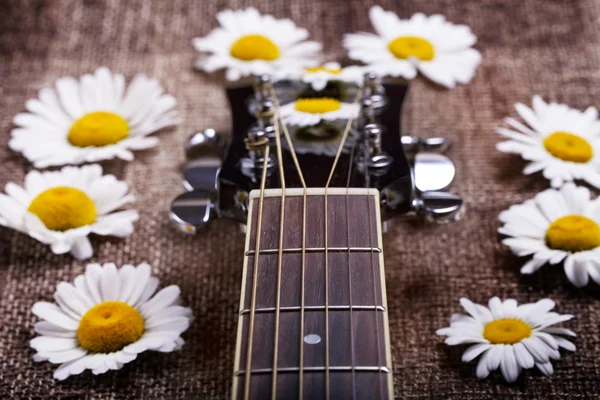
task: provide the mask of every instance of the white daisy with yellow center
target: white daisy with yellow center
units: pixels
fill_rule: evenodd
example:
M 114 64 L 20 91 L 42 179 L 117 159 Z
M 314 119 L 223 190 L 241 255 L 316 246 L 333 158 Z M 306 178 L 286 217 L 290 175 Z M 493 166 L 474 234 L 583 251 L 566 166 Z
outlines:
M 348 51 L 350 58 L 369 64 L 369 69 L 383 76 L 401 77 L 412 80 L 417 74 L 417 70 L 431 80 L 445 87 L 452 88 L 458 83 L 465 84 L 472 79 L 481 60 L 481 54 L 471 47 L 476 43 L 477 39 L 468 26 L 451 24 L 441 15 L 426 16 L 420 13 L 415 14 L 408 20 L 401 19 L 393 12 L 384 10 L 379 6 L 373 6 L 369 13 L 371 22 L 377 34 L 365 33 L 347 34 L 344 38 L 344 45 Z
M 346 120 L 357 116 L 359 112 L 359 105 L 354 103 L 345 103 L 333 98 L 300 98 L 281 107 L 280 112 L 286 123 L 290 125 L 301 126 L 312 126 L 324 121 Z
M 329 82 L 341 82 L 358 86 L 362 85 L 364 72 L 364 67 L 354 65 L 342 68 L 340 64 L 336 62 L 329 62 L 315 67 L 308 67 L 293 71 L 290 70 L 282 71 L 283 76 L 280 74 L 277 79 L 295 79 L 311 85 L 312 89 L 316 91 L 324 90 Z
M 51 246 L 52 253 L 61 254 L 69 252 L 78 259 L 86 259 L 94 254 L 88 235 L 93 233 L 98 235 L 124 237 L 133 233 L 133 222 L 140 218 L 136 210 L 114 211 L 135 200 L 134 196 L 128 193 L 129 188 L 125 182 L 119 181 L 112 175 L 102 175 L 102 169 L 98 164 L 79 167 L 64 167 L 61 171 L 45 172 L 31 171 L 26 175 L 24 188 L 14 183 L 8 183 L 5 188 L 6 194 L 0 193 L 0 225 L 25 233 L 43 243 Z
M 533 109 L 518 102 L 515 106 L 516 110 L 520 117 L 526 122 L 527 126 L 512 118 L 505 118 L 505 122 L 513 129 L 498 128 L 496 132 L 510 140 L 496 144 L 497 149 L 502 152 L 520 154 L 523 159 L 530 161 L 523 171 L 524 175 L 542 171 L 544 177 L 551 181 L 552 187 L 559 187 L 565 183 L 580 179 L 600 189 L 600 122 L 598 118 L 598 110 L 594 107 L 589 107 L 583 112 L 558 103 L 547 103 L 539 96 L 533 96 Z
M 70 76 L 60 78 L 56 82 L 56 89 L 44 88 L 39 93 L 39 98 L 27 101 L 25 106 L 28 112 L 15 115 L 13 122 L 18 128 L 12 130 L 9 147 L 13 150 L 21 153 L 38 168 L 69 164 L 79 164 L 117 158 L 130 161 L 134 159 L 132 151 L 150 148 L 158 144 L 158 138 L 147 136 L 152 133 L 179 122 L 178 114 L 174 109 L 176 105 L 175 98 L 165 93 L 158 81 L 141 74 L 136 76 L 126 88 L 124 75 L 113 73 L 105 67 L 100 67 L 92 74 L 84 74 L 80 80 Z
M 498 232 L 511 237 L 501 242 L 509 247 L 516 256 L 534 256 L 521 269 L 522 274 L 532 274 L 547 263 L 554 265 L 564 261 L 564 270 L 568 278 L 575 286 L 580 287 L 587 285 L 590 277 L 600 285 L 600 198 L 590 200 L 590 190 L 570 183 L 558 190 L 549 188 L 522 204 L 514 205 L 500 214 L 499 218 L 503 225 Z
M 575 333 L 567 329 L 551 326 L 572 319 L 573 315 L 560 315 L 551 311 L 555 305 L 554 301 L 547 298 L 534 303 L 520 305 L 513 299 L 502 301 L 496 296 L 489 300 L 489 308 L 472 302 L 465 298 L 460 298 L 460 303 L 469 315 L 455 314 L 451 317 L 450 327 L 441 329 L 435 332 L 439 335 L 446 336 L 445 343 L 450 346 L 468 344 L 473 344 L 464 353 L 462 357 L 463 362 L 470 362 L 480 356 L 476 372 L 478 379 L 483 379 L 499 367 L 507 383 L 516 381 L 522 370 L 537 367 L 544 375 L 551 375 L 554 371 L 550 360 L 558 360 L 560 356 L 559 348 L 575 351 L 575 346 L 562 336 L 576 337 Z
M 43 320 L 35 324 L 35 332 L 40 335 L 29 342 L 36 351 L 34 361 L 47 361 L 60 365 L 54 373 L 54 379 L 62 380 L 90 369 L 95 374 L 121 369 L 123 365 L 136 359 L 137 355 L 147 350 L 169 352 L 180 349 L 185 342 L 180 336 L 189 326 L 192 313 L 190 308 L 180 306 L 180 289 L 177 285 L 167 286 L 155 294 L 160 281 L 152 275 L 150 266 L 144 263 L 138 266 L 126 265 L 119 269 L 112 263 L 102 264 L 88 264 L 85 273 L 76 277 L 73 283 L 63 282 L 58 284 L 54 297 L 56 303 L 38 302 L 33 305 L 32 313 Z
M 199 69 L 209 72 L 226 69 L 226 79 L 234 81 L 246 76 L 253 75 L 268 74 L 273 75 L 280 70 L 308 67 L 317 65 L 317 53 L 321 50 L 321 46 L 318 42 L 306 41 L 309 35 L 307 29 L 299 28 L 289 19 L 276 19 L 270 15 L 262 15 L 254 8 L 248 8 L 244 10 L 226 10 L 218 13 L 217 18 L 221 26 L 211 31 L 207 36 L 200 38 L 195 38 L 193 42 L 195 49 L 203 54 L 196 64 Z

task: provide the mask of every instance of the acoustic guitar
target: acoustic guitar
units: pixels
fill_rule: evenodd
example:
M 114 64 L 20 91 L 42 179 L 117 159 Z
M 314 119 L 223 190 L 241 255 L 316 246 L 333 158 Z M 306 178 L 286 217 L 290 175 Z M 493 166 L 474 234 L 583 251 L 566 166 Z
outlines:
M 231 138 L 226 144 L 212 129 L 191 136 L 187 149 L 189 161 L 183 174 L 188 191 L 173 201 L 170 215 L 180 230 L 189 234 L 204 230 L 214 216 L 231 218 L 243 224 L 246 235 L 232 392 L 232 399 L 393 399 L 393 383 L 382 243 L 382 228 L 395 215 L 419 217 L 444 222 L 458 219 L 463 214 L 461 197 L 440 190 L 420 190 L 413 177 L 418 167 L 422 177 L 449 169 L 439 167 L 445 157 L 430 151 L 436 144 L 400 134 L 402 104 L 409 86 L 403 81 L 381 83 L 375 75 L 366 74 L 362 87 L 352 87 L 330 82 L 326 88 L 327 96 L 356 103 L 360 110 L 359 115 L 341 125 L 325 122 L 306 128 L 289 128 L 280 114 L 280 105 L 296 98 L 315 96 L 298 82 L 272 82 L 269 76 L 258 77 L 255 84 L 226 89 L 234 121 Z

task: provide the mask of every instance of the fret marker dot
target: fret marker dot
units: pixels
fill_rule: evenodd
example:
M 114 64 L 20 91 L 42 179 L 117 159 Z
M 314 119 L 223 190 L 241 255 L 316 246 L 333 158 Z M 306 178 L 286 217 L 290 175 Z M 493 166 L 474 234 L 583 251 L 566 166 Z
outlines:
M 304 337 L 304 341 L 308 344 L 317 344 L 321 341 L 321 337 L 317 334 L 309 334 Z

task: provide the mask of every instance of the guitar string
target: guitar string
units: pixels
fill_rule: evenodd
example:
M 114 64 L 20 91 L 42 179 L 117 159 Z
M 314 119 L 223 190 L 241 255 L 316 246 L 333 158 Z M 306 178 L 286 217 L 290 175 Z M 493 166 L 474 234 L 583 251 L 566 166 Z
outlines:
M 329 346 L 329 302 L 328 255 L 328 190 L 339 159 L 344 148 L 354 117 L 348 119 L 333 163 L 330 172 L 325 188 L 324 193 L 324 235 L 325 275 L 325 333 L 326 337 L 325 344 L 325 364 L 326 362 L 325 370 L 326 374 L 325 378 L 326 382 L 326 399 L 330 400 L 330 369 Z M 357 93 L 354 104 L 357 104 L 361 98 L 363 89 L 361 87 Z
M 381 366 L 380 344 L 379 327 L 379 312 L 375 310 L 375 329 L 376 335 L 377 357 L 377 365 Z M 376 274 L 375 275 L 374 253 L 372 250 L 370 256 L 370 261 L 372 273 L 373 287 L 373 300 L 376 306 L 377 304 L 377 288 L 375 280 Z M 367 196 L 367 218 L 369 234 L 369 244 L 372 248 L 373 243 L 373 239 L 371 221 L 371 199 Z M 384 394 L 384 390 L 381 371 L 378 371 L 378 378 L 380 386 L 380 398 L 383 398 Z M 370 181 L 368 171 L 368 164 L 365 164 L 367 170 L 365 175 L 366 177 L 367 189 L 370 188 Z M 365 160 L 368 156 L 368 149 L 365 147 Z
M 275 91 L 272 87 L 270 89 L 276 113 L 275 125 L 280 122 L 291 154 L 303 188 L 302 236 L 301 259 L 301 302 L 300 311 L 299 360 L 299 400 L 303 399 L 304 348 L 304 326 L 305 304 L 305 282 L 306 238 L 306 218 L 307 196 L 307 188 L 300 165 L 298 161 L 294 146 L 286 124 L 280 113 L 280 104 Z
M 272 385 L 271 390 L 271 399 L 276 400 L 277 386 L 278 351 L 280 315 L 281 293 L 281 284 L 284 232 L 285 210 L 286 191 L 284 167 L 283 162 L 278 119 L 279 110 L 275 108 L 274 123 L 274 128 L 278 163 L 278 167 L 282 192 L 281 198 L 280 215 L 279 238 L 277 274 L 276 304 L 275 317 L 274 344 Z
M 349 303 L 350 308 L 349 312 L 350 318 L 350 341 L 351 347 L 352 381 L 353 399 L 356 399 L 356 384 L 355 361 L 354 338 L 354 334 L 353 330 L 354 326 L 353 319 L 353 311 L 352 280 L 350 256 L 350 250 L 348 250 L 347 256 L 348 264 L 348 269 Z M 347 243 L 348 249 L 350 249 L 350 237 L 349 214 L 349 187 L 350 183 L 356 145 L 354 142 L 350 155 L 349 166 L 346 187 L 346 194 L 345 198 L 346 202 L 346 221 Z
M 264 197 L 265 183 L 270 149 L 268 141 L 267 139 L 264 145 L 262 176 L 261 178 L 259 204 L 255 242 L 255 250 L 253 276 L 251 302 L 249 330 L 248 343 L 247 347 L 245 372 L 246 377 L 244 385 L 244 400 L 249 400 L 251 376 L 251 368 L 253 339 L 256 304 L 256 294 L 260 252 L 260 243 L 262 224 Z
M 302 254 L 302 290 L 300 345 L 301 349 L 300 354 L 299 394 L 300 400 L 303 398 L 303 346 L 304 324 L 304 313 L 305 271 L 305 242 L 306 220 L 306 185 L 303 176 L 290 135 L 284 120 L 279 113 L 280 105 L 275 90 L 271 87 L 270 89 L 274 103 L 277 118 L 281 122 L 284 133 L 303 187 L 303 205 Z M 326 364 L 326 398 L 330 399 L 329 358 L 329 323 L 328 310 L 329 306 L 328 297 L 328 252 L 327 213 L 327 190 L 329 186 L 342 151 L 344 147 L 351 126 L 354 119 L 353 117 L 348 120 L 333 164 L 328 179 L 325 189 L 325 219 L 325 298 L 325 322 L 326 338 L 325 342 Z M 362 95 L 362 87 L 358 92 L 354 104 L 358 103 Z

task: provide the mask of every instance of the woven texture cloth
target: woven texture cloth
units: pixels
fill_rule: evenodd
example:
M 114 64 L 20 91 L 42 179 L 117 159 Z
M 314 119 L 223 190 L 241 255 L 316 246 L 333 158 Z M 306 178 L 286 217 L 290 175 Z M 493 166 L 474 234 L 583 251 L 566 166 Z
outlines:
M 576 290 L 566 279 L 561 267 L 545 268 L 529 277 L 518 274 L 522 262 L 499 243 L 497 214 L 512 204 L 522 202 L 548 186 L 542 176 L 524 177 L 519 157 L 500 154 L 493 146 L 501 139 L 493 132 L 505 116 L 514 114 L 514 102 L 530 103 L 533 93 L 583 109 L 600 98 L 600 4 L 593 0 L 566 2 L 555 0 L 401 1 L 379 0 L 379 4 L 405 18 L 418 11 L 444 14 L 451 22 L 468 24 L 477 36 L 483 62 L 471 84 L 451 90 L 439 89 L 420 77 L 414 81 L 404 114 L 404 132 L 425 136 L 447 135 L 456 142 L 449 153 L 459 171 L 454 190 L 465 197 L 468 210 L 465 220 L 455 225 L 435 226 L 397 222 L 384 241 L 396 398 L 469 399 L 520 399 L 595 398 L 600 391 L 600 311 L 597 286 Z M 182 237 L 170 228 L 167 209 L 172 198 L 183 190 L 180 168 L 184 159 L 183 144 L 190 132 L 208 126 L 227 133 L 231 122 L 220 79 L 193 70 L 195 55 L 190 39 L 207 34 L 216 24 L 216 11 L 253 5 L 263 12 L 293 19 L 299 26 L 308 28 L 313 39 L 323 42 L 330 59 L 345 57 L 340 40 L 345 32 L 372 31 L 367 15 L 372 0 L 308 0 L 293 2 L 270 0 L 217 1 L 169 0 L 52 1 L 4 0 L 0 2 L 0 186 L 12 180 L 20 184 L 32 165 L 7 148 L 13 115 L 24 110 L 24 102 L 65 74 L 79 76 L 102 65 L 131 77 L 140 71 L 157 78 L 177 99 L 184 122 L 177 128 L 159 132 L 160 147 L 137 153 L 135 162 L 103 162 L 105 170 L 128 182 L 137 196 L 136 208 L 142 213 L 134 234 L 125 240 L 94 238 L 95 262 L 136 263 L 149 262 L 163 285 L 180 284 L 184 303 L 194 309 L 195 321 L 183 336 L 187 342 L 181 352 L 167 354 L 148 352 L 118 371 L 95 376 L 88 372 L 60 383 L 52 379 L 53 364 L 33 362 L 28 342 L 34 337 L 31 307 L 38 300 L 51 301 L 56 284 L 82 273 L 86 263 L 52 254 L 48 247 L 22 234 L 0 227 L 0 398 L 181 398 L 224 399 L 230 395 L 244 240 L 235 223 L 217 220 L 206 235 Z M 516 384 L 506 385 L 497 373 L 483 382 L 475 379 L 475 365 L 459 362 L 463 348 L 448 348 L 434 330 L 448 325 L 451 314 L 461 311 L 458 301 L 462 295 L 480 303 L 495 295 L 527 302 L 549 297 L 557 301 L 557 311 L 577 316 L 566 325 L 577 333 L 577 352 L 554 362 L 555 374 L 548 378 L 531 369 Z

